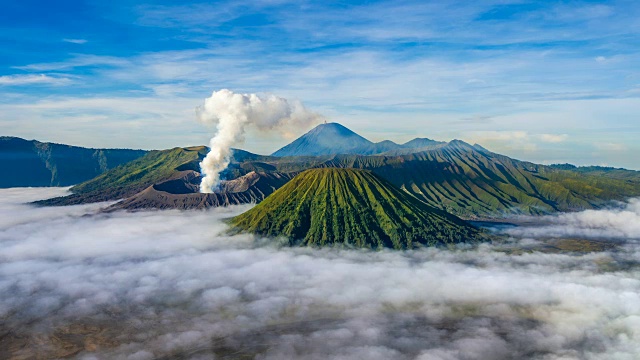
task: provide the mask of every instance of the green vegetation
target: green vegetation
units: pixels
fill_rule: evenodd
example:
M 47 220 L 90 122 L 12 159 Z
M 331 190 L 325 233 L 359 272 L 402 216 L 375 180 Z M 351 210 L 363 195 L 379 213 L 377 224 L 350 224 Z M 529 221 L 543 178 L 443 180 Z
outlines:
M 368 171 L 351 169 L 313 169 L 302 172 L 255 207 L 231 220 L 231 224 L 241 231 L 246 231 L 270 237 L 287 237 L 291 245 L 298 244 L 314 246 L 340 245 L 378 249 L 384 247 L 399 249 L 411 248 L 419 244 L 438 245 L 478 241 L 481 237 L 479 230 L 460 219 L 443 211 L 430 207 Z
M 256 155 L 242 150 L 234 150 L 232 162 L 222 175 L 226 179 L 236 179 L 253 172 L 272 175 L 287 179 L 305 170 L 313 168 L 352 168 L 369 170 L 409 194 L 431 206 L 467 219 L 497 219 L 519 214 L 532 215 L 546 214 L 561 211 L 575 211 L 602 207 L 612 201 L 640 195 L 640 172 L 602 167 L 576 167 L 568 164 L 545 166 L 517 160 L 491 152 L 483 147 L 455 140 L 445 144 L 426 139 L 417 139 L 409 143 L 417 152 L 406 154 L 395 152 L 368 156 L 362 155 L 287 156 L 281 157 Z M 46 200 L 42 204 L 61 205 L 118 199 L 136 194 L 151 185 L 173 179 L 183 170 L 199 171 L 199 162 L 206 152 L 205 146 L 149 152 L 146 156 L 106 172 L 73 188 L 74 194 L 68 197 Z M 257 196 L 241 197 L 247 202 L 258 201 L 281 185 L 283 180 L 265 182 L 270 188 Z M 65 172 L 60 166 L 52 172 L 41 166 L 47 181 L 55 174 Z M 12 168 L 20 168 L 25 160 L 16 159 Z M 106 168 L 103 156 L 97 156 L 99 167 Z M 66 166 L 72 166 L 73 162 L 65 162 Z M 325 143 L 331 149 L 332 141 Z
M 566 170 L 578 173 L 596 176 L 600 176 L 618 179 L 640 182 L 640 171 L 629 170 L 621 168 L 598 166 L 577 166 L 569 164 L 555 164 L 549 166 L 555 169 Z
M 506 217 L 516 214 L 538 215 L 562 211 L 573 211 L 600 207 L 613 200 L 621 200 L 633 196 L 640 196 L 640 182 L 601 174 L 594 174 L 555 169 L 550 167 L 512 159 L 460 141 L 453 141 L 447 145 L 439 148 L 403 156 L 339 156 L 316 166 L 368 169 L 430 205 L 465 218 L 495 218 Z
M 145 188 L 161 180 L 165 180 L 173 175 L 178 171 L 180 166 L 199 159 L 199 155 L 205 151 L 205 147 L 195 147 L 193 148 L 174 148 L 169 150 L 159 151 L 152 151 L 143 157 L 126 164 L 86 182 L 80 184 L 71 188 L 72 192 L 80 194 L 98 191 L 112 190 L 114 188 Z
M 410 194 L 432 206 L 465 218 L 478 219 L 503 218 L 518 214 L 533 215 L 547 214 L 559 211 L 574 211 L 601 207 L 612 201 L 640 195 L 640 173 L 635 171 L 594 167 L 567 169 L 545 166 L 517 160 L 491 152 L 479 146 L 472 146 L 461 141 L 454 140 L 448 144 L 412 154 L 397 156 L 382 156 L 340 155 L 328 157 L 305 157 L 304 161 L 296 162 L 297 157 L 280 158 L 264 157 L 260 160 L 260 166 L 278 171 L 302 171 L 309 168 L 353 168 L 370 170 Z M 238 166 L 249 169 L 253 166 L 251 161 L 245 161 Z
M 144 156 L 102 174 L 88 181 L 82 183 L 71 188 L 73 195 L 40 201 L 39 204 L 46 205 L 65 205 L 90 202 L 114 200 L 135 194 L 154 184 L 178 175 L 180 170 L 190 170 L 193 166 L 206 151 L 206 147 L 194 147 L 190 148 L 177 148 L 159 151 L 151 151 Z

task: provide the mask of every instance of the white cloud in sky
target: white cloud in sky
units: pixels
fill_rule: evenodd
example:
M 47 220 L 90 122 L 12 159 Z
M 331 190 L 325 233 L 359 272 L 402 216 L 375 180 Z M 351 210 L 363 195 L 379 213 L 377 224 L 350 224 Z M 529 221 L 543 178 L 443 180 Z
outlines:
M 14 75 L 8 75 L 0 76 L 0 86 L 12 86 L 35 85 L 47 85 L 58 86 L 69 85 L 74 81 L 67 77 L 56 76 L 52 76 L 44 74 L 16 74 Z
M 77 44 L 84 44 L 88 42 L 88 40 L 84 39 L 80 39 L 64 38 L 63 41 L 65 42 Z
M 472 139 L 472 141 L 482 144 L 482 143 L 494 141 L 517 141 L 524 140 L 529 138 L 529 134 L 525 131 L 479 131 L 468 134 L 467 138 Z
M 126 58 L 114 56 L 109 56 L 89 54 L 70 54 L 70 58 L 68 60 L 56 62 L 46 62 L 15 66 L 12 68 L 28 71 L 74 71 L 76 68 L 93 66 L 94 67 L 100 66 L 105 67 L 120 67 L 127 66 L 131 63 Z
M 495 149 L 506 148 L 508 153 L 512 151 L 509 150 L 518 149 L 527 152 L 533 152 L 537 150 L 537 145 L 534 137 L 525 131 L 478 131 L 467 133 L 462 137 L 469 142 L 486 146 L 493 151 L 498 151 Z
M 558 143 L 563 142 L 567 140 L 569 136 L 566 134 L 540 134 L 539 137 L 542 142 L 553 143 Z
M 612 142 L 597 142 L 599 143 L 595 143 L 596 148 L 597 148 L 601 150 L 617 152 L 625 151 L 628 149 L 627 148 L 624 144 Z
M 0 122 L 0 133 L 30 138 L 35 138 L 41 141 L 53 141 L 88 147 L 101 147 L 110 148 L 117 147 L 157 149 L 205 144 L 210 136 L 210 131 L 195 121 L 195 108 L 201 99 L 182 98 L 121 96 L 104 98 L 76 97 L 52 97 L 32 103 L 0 104 L 0 109 L 8 121 Z M 55 138 L 50 134 L 38 133 L 39 129 L 50 127 L 53 121 L 58 128 L 59 133 Z M 30 125 L 22 129 L 18 125 L 26 122 Z M 166 146 L 166 139 L 170 139 L 171 145 Z M 72 129 L 68 133 L 62 129 Z M 146 136 L 139 135 L 142 130 Z
M 485 131 L 465 132 L 462 137 L 465 141 L 482 145 L 495 152 L 511 155 L 522 159 L 519 155 L 513 155 L 521 152 L 525 154 L 524 159 L 530 158 L 532 154 L 552 144 L 560 144 L 565 142 L 570 137 L 566 134 L 551 134 L 547 133 L 537 134 L 532 134 L 526 131 L 520 130 L 504 130 L 502 131 Z M 537 160 L 546 164 L 547 160 Z

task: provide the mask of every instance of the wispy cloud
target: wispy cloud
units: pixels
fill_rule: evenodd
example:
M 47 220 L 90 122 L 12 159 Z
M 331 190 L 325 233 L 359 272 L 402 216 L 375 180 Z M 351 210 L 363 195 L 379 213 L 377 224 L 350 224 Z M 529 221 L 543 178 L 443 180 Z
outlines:
M 126 58 L 110 56 L 106 56 L 87 54 L 73 54 L 68 60 L 56 62 L 51 62 L 37 63 L 26 65 L 14 66 L 14 68 L 27 71 L 72 71 L 77 68 L 88 67 L 97 67 L 126 66 L 129 62 Z
M 598 142 L 594 144 L 597 148 L 601 150 L 608 151 L 619 152 L 627 150 L 627 148 L 624 144 L 620 143 L 610 142 Z
M 84 39 L 72 39 L 66 38 L 62 40 L 65 42 L 77 44 L 84 44 L 88 42 L 88 40 Z
M 58 138 L 62 138 L 65 143 L 89 147 L 93 143 L 100 147 L 114 147 L 114 138 L 118 138 L 121 143 L 118 147 L 154 149 L 164 148 L 165 139 L 170 138 L 174 144 L 184 146 L 206 144 L 210 131 L 195 121 L 195 108 L 201 100 L 199 99 L 168 97 L 150 97 L 130 95 L 118 97 L 54 97 L 16 104 L 0 104 L 0 110 L 9 121 L 0 122 L 0 133 L 52 141 L 57 139 L 45 134 L 36 135 L 33 129 L 50 126 L 53 120 L 59 128 L 69 130 L 59 131 Z M 137 135 L 142 129 L 146 129 L 144 138 Z
M 226 2 L 215 4 L 206 4 L 200 3 L 168 6 L 164 5 L 143 5 L 136 7 L 135 11 L 139 16 L 137 21 L 140 25 L 159 27 L 176 27 L 190 29 L 197 31 L 204 28 L 210 29 L 241 16 L 251 4 L 246 3 Z
M 477 131 L 464 134 L 462 138 L 472 143 L 476 143 L 485 146 L 494 151 L 500 151 L 496 149 L 508 149 L 507 152 L 511 152 L 515 149 L 526 152 L 533 152 L 537 150 L 537 145 L 532 137 L 525 131 Z
M 44 74 L 17 74 L 15 75 L 10 75 L 0 76 L 0 86 L 11 86 L 34 85 L 45 85 L 60 86 L 72 84 L 73 80 L 67 77 L 56 76 L 52 76 Z
M 564 142 L 570 137 L 565 134 L 550 134 L 546 133 L 538 134 L 532 134 L 526 131 L 520 130 L 509 131 L 505 130 L 502 131 L 478 131 L 465 133 L 463 136 L 464 139 L 473 143 L 484 145 L 494 151 L 501 152 L 506 152 L 523 151 L 527 153 L 536 152 L 539 148 L 550 145 L 547 144 L 559 144 Z
M 542 134 L 540 135 L 539 136 L 541 141 L 549 143 L 558 143 L 563 142 L 567 140 L 569 136 L 566 134 Z

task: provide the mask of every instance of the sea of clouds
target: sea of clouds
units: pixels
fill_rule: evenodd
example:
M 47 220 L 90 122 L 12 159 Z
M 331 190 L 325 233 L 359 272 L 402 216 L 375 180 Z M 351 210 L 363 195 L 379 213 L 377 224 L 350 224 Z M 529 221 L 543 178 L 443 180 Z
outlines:
M 29 206 L 24 202 L 64 194 L 66 188 L 0 189 L 0 337 L 48 339 L 47 335 L 70 324 L 95 324 L 113 339 L 113 344 L 75 354 L 80 359 L 108 358 L 141 359 L 172 358 L 195 359 L 255 358 L 260 359 L 411 359 L 430 360 L 477 359 L 636 359 L 640 358 L 640 220 L 640 201 L 633 200 L 618 208 L 541 218 L 541 224 L 504 229 L 511 240 L 506 244 L 483 245 L 472 249 L 426 249 L 411 251 L 371 251 L 280 247 L 249 235 L 227 236 L 224 219 L 249 209 L 245 206 L 198 211 L 160 211 L 100 213 L 101 204 L 48 208 Z M 562 235 L 614 240 L 620 247 L 612 251 L 575 254 L 511 251 L 504 249 Z

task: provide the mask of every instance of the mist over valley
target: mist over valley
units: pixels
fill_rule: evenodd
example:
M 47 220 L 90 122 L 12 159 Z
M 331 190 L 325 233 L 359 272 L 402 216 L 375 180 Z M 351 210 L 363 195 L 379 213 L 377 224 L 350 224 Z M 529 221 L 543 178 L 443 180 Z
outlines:
M 245 211 L 250 205 L 183 211 L 177 210 L 101 213 L 104 203 L 62 207 L 34 207 L 23 202 L 63 194 L 68 190 L 52 188 L 33 189 L 15 188 L 1 191 L 0 280 L 1 356 L 6 358 L 53 357 L 154 359 L 159 358 L 252 358 L 487 359 L 531 358 L 536 359 L 632 359 L 639 350 L 638 315 L 640 300 L 640 233 L 635 226 L 640 219 L 636 200 L 616 208 L 543 218 L 545 223 L 507 228 L 504 242 L 454 248 L 426 248 L 401 252 L 321 248 L 291 248 L 251 235 L 226 235 L 225 219 Z M 541 246 L 569 236 L 574 239 L 616 242 L 616 246 L 605 250 L 540 251 Z

